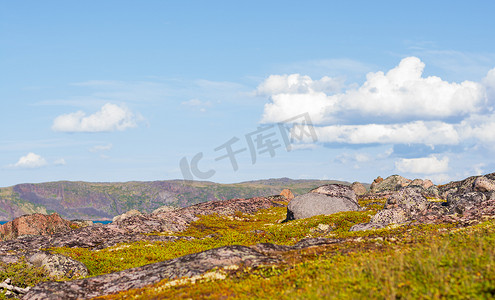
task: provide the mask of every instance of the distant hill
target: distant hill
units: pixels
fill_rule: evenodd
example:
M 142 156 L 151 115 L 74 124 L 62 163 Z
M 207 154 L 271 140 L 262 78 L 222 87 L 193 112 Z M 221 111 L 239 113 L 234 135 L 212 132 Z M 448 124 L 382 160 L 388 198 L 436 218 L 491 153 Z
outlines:
M 232 184 L 221 184 L 203 181 L 188 181 L 178 180 L 143 182 L 106 183 L 76 182 L 64 181 L 33 184 L 21 184 L 10 187 L 0 188 L 0 221 L 8 221 L 19 216 L 36 212 L 45 213 L 58 212 L 64 219 L 75 219 L 104 220 L 133 209 L 148 213 L 161 206 L 166 205 L 184 207 L 207 201 L 237 198 L 246 198 L 279 194 L 283 189 L 288 188 L 296 195 L 322 185 L 334 183 L 349 184 L 345 182 L 328 180 L 295 180 L 287 178 L 279 178 L 244 182 Z

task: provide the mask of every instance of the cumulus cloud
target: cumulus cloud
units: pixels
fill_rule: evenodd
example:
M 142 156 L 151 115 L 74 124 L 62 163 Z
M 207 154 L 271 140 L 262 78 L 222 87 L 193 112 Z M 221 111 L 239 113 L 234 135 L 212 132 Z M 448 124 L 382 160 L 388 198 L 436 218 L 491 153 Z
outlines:
M 137 116 L 126 107 L 117 105 L 116 104 L 106 103 L 100 110 L 93 114 L 89 115 L 82 111 L 61 115 L 55 118 L 52 126 L 52 130 L 60 132 L 108 132 L 117 130 L 122 131 L 131 128 L 136 127 L 139 117 Z
M 401 159 L 396 162 L 395 165 L 398 171 L 407 173 L 422 174 L 438 174 L 447 172 L 449 167 L 449 158 L 446 156 L 440 159 L 435 156 L 429 156 L 429 157 L 406 159 Z
M 17 168 L 30 169 L 43 167 L 49 164 L 47 162 L 44 158 L 37 154 L 31 152 L 26 155 L 19 158 L 18 162 L 12 165 L 10 165 L 10 167 Z
M 404 143 L 408 144 L 415 143 L 431 145 L 455 145 L 459 143 L 460 139 L 459 135 L 455 126 L 451 124 L 435 121 L 425 122 L 425 120 L 401 124 L 377 124 L 355 125 L 336 125 L 319 127 L 315 127 L 319 142 L 354 144 L 399 144 Z
M 298 74 L 279 76 L 272 75 L 259 85 L 257 91 L 261 94 L 268 94 L 272 102 L 265 104 L 262 122 L 269 123 L 282 121 L 295 115 L 294 111 L 310 113 L 312 120 L 317 124 L 343 122 L 353 122 L 358 115 L 379 120 L 386 116 L 388 120 L 430 120 L 464 116 L 483 110 L 487 100 L 485 86 L 480 83 L 469 81 L 458 83 L 450 83 L 435 76 L 423 77 L 424 63 L 416 57 L 407 57 L 402 60 L 399 65 L 385 73 L 380 71 L 368 74 L 364 83 L 359 88 L 349 89 L 343 93 L 331 94 L 327 88 L 334 81 L 326 76 L 320 80 L 313 80 L 307 76 L 302 76 Z M 487 77 L 486 82 L 490 81 L 492 77 Z

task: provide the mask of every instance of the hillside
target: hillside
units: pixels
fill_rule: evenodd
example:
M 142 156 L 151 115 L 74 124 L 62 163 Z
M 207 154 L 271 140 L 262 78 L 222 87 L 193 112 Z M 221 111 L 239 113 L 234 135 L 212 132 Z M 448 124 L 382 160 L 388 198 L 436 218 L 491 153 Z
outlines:
M 282 189 L 289 188 L 296 194 L 304 193 L 315 187 L 332 183 L 345 183 L 337 181 L 305 180 L 295 180 L 287 178 L 273 179 L 252 181 L 233 184 L 222 184 L 207 182 L 175 180 L 146 182 L 100 183 L 62 181 L 34 184 L 21 184 L 10 187 L 0 188 L 0 221 L 8 221 L 25 214 L 38 213 L 49 213 L 56 212 L 66 219 L 106 220 L 135 208 L 142 212 L 149 213 L 159 207 L 166 205 L 181 207 L 185 207 L 202 202 L 238 198 L 247 198 L 279 194 Z

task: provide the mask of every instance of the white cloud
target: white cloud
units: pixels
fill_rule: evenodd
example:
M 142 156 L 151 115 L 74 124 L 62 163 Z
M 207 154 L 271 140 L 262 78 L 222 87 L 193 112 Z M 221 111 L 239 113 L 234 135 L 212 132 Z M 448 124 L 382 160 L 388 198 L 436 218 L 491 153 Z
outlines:
M 291 144 L 290 146 L 290 150 L 308 150 L 315 149 L 319 146 L 315 144 L 310 144 L 304 143 L 306 144 Z
M 361 153 L 343 153 L 335 158 L 335 161 L 339 163 L 345 164 L 350 162 L 363 163 L 371 161 L 372 159 L 369 155 Z
M 403 124 L 377 124 L 355 125 L 338 125 L 319 127 L 315 127 L 319 142 L 357 144 L 371 144 L 375 143 L 382 144 L 404 144 L 417 143 L 431 145 L 455 145 L 459 143 L 460 138 L 455 126 L 453 125 L 441 122 L 431 122 L 417 121 Z
M 256 91 L 258 95 L 269 96 L 277 94 L 286 94 L 318 92 L 323 92 L 327 94 L 339 91 L 343 86 L 343 80 L 332 78 L 325 76 L 319 80 L 313 80 L 308 76 L 303 76 L 299 74 L 293 74 L 289 75 L 270 75 L 263 83 L 259 85 Z
M 187 101 L 181 102 L 182 105 L 196 109 L 197 109 L 202 112 L 205 112 L 207 107 L 209 107 L 212 105 L 210 101 L 202 101 L 198 99 L 194 98 Z
M 110 142 L 109 144 L 103 145 L 96 145 L 90 148 L 89 149 L 90 152 L 95 153 L 105 151 L 111 150 L 113 146 Z
M 395 165 L 398 171 L 407 173 L 422 174 L 437 174 L 444 173 L 448 171 L 449 163 L 449 158 L 445 156 L 441 159 L 439 159 L 435 156 L 429 156 L 429 157 L 406 159 L 404 158 L 396 162 Z
M 308 112 L 315 124 L 346 122 L 351 122 L 360 116 L 380 120 L 386 117 L 388 121 L 393 120 L 430 120 L 464 116 L 484 110 L 486 102 L 486 93 L 485 88 L 482 84 L 470 81 L 465 81 L 461 83 L 450 83 L 434 76 L 426 77 L 422 76 L 425 65 L 421 60 L 415 57 L 407 57 L 402 60 L 399 65 L 386 73 L 382 72 L 369 73 L 366 77 L 366 81 L 358 88 L 346 90 L 346 92 L 332 95 L 323 87 L 332 80 L 327 77 L 315 81 L 307 76 L 302 76 L 298 74 L 279 76 L 272 75 L 258 86 L 258 93 L 270 94 L 271 103 L 265 105 L 262 122 L 269 123 L 282 121 L 302 112 Z
M 26 169 L 38 168 L 43 167 L 47 165 L 47 162 L 44 158 L 37 154 L 31 152 L 26 155 L 19 158 L 18 162 L 12 165 L 10 165 L 10 167 L 17 168 L 28 168 Z
M 97 112 L 87 117 L 85 112 L 82 111 L 61 115 L 55 118 L 52 126 L 52 130 L 62 132 L 106 132 L 119 130 L 120 131 L 137 126 L 139 118 L 126 107 L 117 105 L 115 104 L 107 103 Z
M 64 158 L 61 158 L 56 160 L 52 163 L 57 166 L 61 166 L 66 165 L 66 162 Z

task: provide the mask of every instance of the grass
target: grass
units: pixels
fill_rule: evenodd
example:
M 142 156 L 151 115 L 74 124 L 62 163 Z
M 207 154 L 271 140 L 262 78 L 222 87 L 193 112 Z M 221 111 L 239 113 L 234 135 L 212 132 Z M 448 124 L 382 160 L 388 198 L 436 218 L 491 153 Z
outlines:
M 318 216 L 313 218 L 284 223 L 278 223 L 285 218 L 286 209 L 279 207 L 260 211 L 253 215 L 238 214 L 234 216 L 226 216 L 211 215 L 203 216 L 197 221 L 191 224 L 186 231 L 176 234 L 180 236 L 194 237 L 194 240 L 179 240 L 172 242 L 148 242 L 144 241 L 122 244 L 96 251 L 83 248 L 52 248 L 50 251 L 62 254 L 83 262 L 87 266 L 91 276 L 104 274 L 144 265 L 223 246 L 234 245 L 253 245 L 259 243 L 271 243 L 291 245 L 306 237 L 319 237 L 328 236 L 329 233 L 345 235 L 353 224 L 369 221 L 370 211 L 341 213 L 325 216 Z M 318 230 L 318 224 L 328 224 L 331 231 Z
M 185 281 L 181 284 L 173 285 L 167 280 L 146 288 L 128 291 L 115 295 L 105 296 L 100 299 L 200 299 L 220 299 L 224 298 L 247 299 L 427 299 L 489 299 L 495 297 L 495 251 L 493 247 L 495 240 L 495 222 L 489 221 L 482 224 L 450 233 L 440 228 L 411 228 L 410 235 L 404 243 L 398 241 L 374 239 L 374 243 L 380 242 L 383 246 L 371 250 L 343 253 L 330 251 L 326 253 L 312 250 L 300 251 L 305 257 L 292 265 L 258 270 L 246 270 L 230 275 L 225 270 L 215 270 L 220 276 L 211 276 L 191 282 Z M 427 235 L 419 233 L 429 231 Z M 419 239 L 415 237 L 417 231 Z

